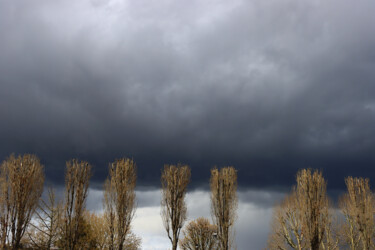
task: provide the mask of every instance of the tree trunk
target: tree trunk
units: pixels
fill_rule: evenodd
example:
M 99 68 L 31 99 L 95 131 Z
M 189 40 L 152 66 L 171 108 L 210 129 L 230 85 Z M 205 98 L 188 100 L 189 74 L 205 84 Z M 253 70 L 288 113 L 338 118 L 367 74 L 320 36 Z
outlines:
M 177 238 L 174 237 L 172 246 L 172 250 L 177 250 L 177 242 L 178 244 Z
M 318 237 L 314 237 L 312 241 L 311 242 L 311 250 L 319 250 L 319 241 Z

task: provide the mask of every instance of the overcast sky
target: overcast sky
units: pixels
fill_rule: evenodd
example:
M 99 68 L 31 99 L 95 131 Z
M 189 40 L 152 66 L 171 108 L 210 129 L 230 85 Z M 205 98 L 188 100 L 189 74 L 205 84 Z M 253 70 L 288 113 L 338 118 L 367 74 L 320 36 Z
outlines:
M 0 161 L 12 153 L 36 153 L 45 166 L 48 182 L 62 184 L 65 161 L 75 157 L 89 161 L 94 167 L 92 186 L 100 187 L 107 174 L 108 162 L 123 156 L 132 157 L 138 164 L 138 186 L 159 189 L 160 171 L 164 164 L 182 162 L 190 165 L 192 169 L 191 189 L 207 189 L 210 171 L 213 166 L 233 165 L 238 169 L 240 190 L 265 190 L 269 192 L 289 189 L 299 168 L 311 167 L 323 170 L 330 190 L 343 190 L 345 175 L 365 176 L 375 180 L 375 11 L 375 1 L 369 0 L 226 0 L 189 1 L 175 0 L 16 0 L 0 0 Z
M 311 0 L 307 1 L 291 0 L 248 1 L 234 0 L 185 1 L 165 0 L 152 1 L 100 0 L 53 0 L 12 1 L 2 0 L 0 4 L 0 151 L 2 160 L 11 153 L 35 152 L 46 166 L 48 177 L 56 181 L 60 180 L 66 160 L 75 157 L 90 161 L 95 167 L 95 181 L 101 182 L 105 176 L 108 162 L 122 156 L 133 157 L 139 167 L 139 183 L 145 185 L 159 185 L 160 169 L 164 163 L 184 162 L 191 165 L 194 185 L 206 184 L 211 166 L 233 165 L 240 171 L 240 186 L 247 187 L 290 186 L 298 168 L 309 167 L 322 169 L 329 180 L 331 187 L 343 187 L 343 177 L 350 174 L 374 177 L 375 93 L 375 2 L 371 0 Z

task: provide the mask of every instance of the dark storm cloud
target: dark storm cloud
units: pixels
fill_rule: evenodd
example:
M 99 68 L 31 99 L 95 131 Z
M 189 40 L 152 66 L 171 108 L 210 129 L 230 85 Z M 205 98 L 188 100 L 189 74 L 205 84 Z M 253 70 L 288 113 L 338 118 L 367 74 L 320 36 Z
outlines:
M 373 1 L 296 1 L 190 1 L 54 1 L 0 1 L 0 155 L 2 159 L 12 152 L 30 152 L 38 154 L 45 164 L 49 179 L 60 182 L 65 160 L 76 157 L 88 160 L 95 166 L 95 179 L 99 183 L 106 175 L 107 162 L 124 155 L 134 157 L 139 167 L 139 185 L 158 185 L 160 169 L 164 163 L 184 162 L 191 164 L 194 183 L 198 185 L 208 181 L 210 168 L 214 165 L 234 164 L 238 169 L 240 185 L 244 187 L 284 187 L 291 184 L 297 169 L 303 167 L 314 167 L 323 169 L 331 187 L 343 187 L 343 177 L 349 174 L 366 176 L 375 179 L 374 167 L 375 105 L 375 5 Z

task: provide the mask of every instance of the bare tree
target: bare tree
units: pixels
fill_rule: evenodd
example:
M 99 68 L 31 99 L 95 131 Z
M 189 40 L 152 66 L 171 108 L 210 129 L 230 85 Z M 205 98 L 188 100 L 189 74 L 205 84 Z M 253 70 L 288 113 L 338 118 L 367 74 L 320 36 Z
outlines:
M 271 229 L 271 233 L 268 242 L 268 249 L 281 249 L 279 250 L 294 249 L 299 250 L 306 249 L 306 242 L 303 234 L 301 229 L 302 227 L 300 217 L 301 217 L 300 212 L 298 208 L 298 202 L 296 198 L 296 193 L 293 191 L 290 195 L 286 196 L 282 202 L 274 208 L 273 221 Z
M 337 214 L 334 209 L 330 208 L 333 206 L 329 205 L 328 204 L 329 207 L 327 216 L 327 220 L 325 226 L 325 233 L 322 243 L 321 241 L 321 246 L 323 250 L 337 250 L 339 249 L 340 237 L 340 230 L 338 222 Z
M 321 172 L 316 170 L 314 172 L 309 169 L 303 169 L 297 173 L 297 179 L 296 197 L 298 202 L 301 218 L 301 223 L 303 228 L 303 232 L 306 238 L 309 247 L 313 250 L 318 250 L 325 236 L 326 225 L 329 221 L 329 201 L 326 192 L 326 182 Z
M 108 238 L 108 233 L 107 228 L 106 226 L 107 222 L 104 215 L 100 214 L 96 214 L 92 212 L 86 211 L 84 215 L 85 221 L 86 221 L 89 228 L 88 232 L 89 232 L 86 236 L 86 242 L 91 248 L 100 249 L 109 249 L 107 248 Z
M 326 249 L 338 249 L 338 239 L 332 223 L 332 213 L 329 208 L 329 201 L 326 192 L 326 183 L 321 172 L 308 169 L 303 169 L 297 173 L 297 186 L 293 190 L 291 195 L 287 196 L 283 202 L 274 211 L 274 218 L 272 230 L 269 240 L 269 244 L 270 248 L 287 249 L 309 249 L 313 250 Z
M 186 219 L 186 215 L 187 211 L 185 200 L 185 195 L 187 190 L 187 186 L 190 181 L 190 176 L 191 174 L 189 166 L 185 165 L 178 164 L 177 166 L 173 165 L 165 165 L 161 176 L 162 190 L 161 213 L 162 218 L 164 226 L 168 234 L 168 238 L 169 238 L 172 244 L 172 249 L 175 250 L 177 249 L 180 232 L 183 225 Z
M 0 171 L 0 180 L 1 184 L 0 193 L 0 223 L 1 231 L 0 240 L 1 238 L 0 247 L 2 249 L 9 245 L 14 249 L 19 249 L 20 247 L 21 240 L 36 208 L 43 191 L 44 177 L 43 166 L 41 165 L 39 160 L 35 155 L 25 154 L 26 155 L 16 157 L 12 155 L 2 163 Z
M 105 182 L 104 187 L 105 191 L 104 192 L 104 198 L 103 203 L 105 211 L 104 216 L 106 229 L 107 227 L 108 237 L 107 242 L 109 250 L 114 250 L 116 246 L 116 240 L 117 242 L 116 235 L 116 209 L 115 207 L 116 193 L 112 191 L 111 182 L 107 179 Z
M 10 210 L 10 205 L 9 188 L 8 188 L 10 180 L 9 179 L 9 172 L 5 166 L 4 162 L 0 167 L 0 249 L 4 249 L 6 246 L 9 228 L 8 229 Z
M 220 249 L 227 250 L 231 249 L 233 245 L 234 236 L 233 227 L 236 217 L 237 203 L 238 205 L 237 194 L 237 171 L 232 167 L 223 167 L 220 171 L 216 168 L 212 169 L 211 172 L 210 186 L 211 188 L 211 211 L 214 222 L 217 227 L 218 233 L 217 233 Z
M 35 219 L 35 223 L 31 223 L 27 233 L 29 238 L 30 244 L 33 248 L 40 249 L 46 249 L 48 250 L 55 246 L 58 240 L 60 232 L 60 226 L 62 211 L 62 206 L 61 202 L 56 201 L 55 193 L 54 189 L 50 187 L 47 193 L 47 200 L 41 200 L 41 203 L 35 213 L 36 217 Z
M 342 233 L 344 241 L 352 250 L 357 249 L 361 249 L 366 250 L 375 248 L 374 242 L 375 226 L 374 220 L 375 212 L 375 200 L 374 195 L 370 189 L 369 181 L 368 179 L 348 177 L 345 181 L 347 188 L 347 192 L 340 200 L 339 205 L 345 218 L 345 222 L 342 226 L 343 231 Z
M 65 186 L 65 202 L 63 218 L 63 235 L 62 244 L 65 249 L 69 249 L 73 250 L 78 243 L 80 236 L 80 231 L 82 228 L 84 220 L 83 216 L 85 209 L 85 205 L 88 193 L 89 181 L 91 174 L 91 165 L 87 162 L 74 159 L 66 163 Z
M 108 221 L 105 214 L 97 214 L 90 212 L 86 212 L 84 217 L 87 224 L 85 239 L 86 243 L 86 250 L 90 245 L 90 249 L 113 249 L 113 245 L 110 244 L 109 237 L 108 227 L 107 225 Z M 141 245 L 141 239 L 137 236 L 130 230 L 128 230 L 124 244 L 124 249 L 129 250 L 136 250 L 140 249 Z
M 137 250 L 141 249 L 141 246 L 142 242 L 141 238 L 136 235 L 131 231 L 128 231 L 124 245 L 124 249 L 129 250 Z
M 180 241 L 180 245 L 181 249 L 186 250 L 212 250 L 217 249 L 217 229 L 216 225 L 211 224 L 208 219 L 202 217 L 192 221 L 191 221 L 183 231 L 184 238 Z
M 136 197 L 135 193 L 136 179 L 136 165 L 133 160 L 124 158 L 116 161 L 109 166 L 109 177 L 105 184 L 104 205 L 109 233 L 110 243 L 110 249 L 117 249 L 121 250 L 125 248 L 126 238 L 130 229 L 130 225 L 135 213 L 136 205 Z

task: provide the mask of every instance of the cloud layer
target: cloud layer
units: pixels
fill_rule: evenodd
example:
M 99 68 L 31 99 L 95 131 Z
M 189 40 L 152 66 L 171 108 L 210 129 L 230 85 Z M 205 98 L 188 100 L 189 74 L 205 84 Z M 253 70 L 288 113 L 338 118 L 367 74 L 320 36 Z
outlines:
M 105 0 L 61 1 L 36 0 L 32 1 L 0 1 L 0 156 L 2 160 L 12 152 L 20 153 L 29 152 L 38 154 L 46 166 L 48 178 L 61 183 L 65 160 L 76 157 L 91 161 L 95 167 L 94 181 L 100 183 L 106 175 L 107 163 L 117 157 L 132 156 L 139 165 L 139 185 L 159 185 L 160 170 L 164 163 L 184 162 L 191 165 L 194 185 L 199 186 L 208 182 L 210 168 L 214 165 L 234 164 L 239 170 L 240 187 L 283 187 L 291 185 L 296 169 L 303 167 L 322 168 L 329 181 L 329 186 L 334 188 L 343 187 L 343 177 L 347 175 L 364 175 L 374 179 L 375 119 L 375 3 L 369 0 L 349 1 L 345 0 L 227 1 L 220 0 L 200 1 L 109 1 Z

